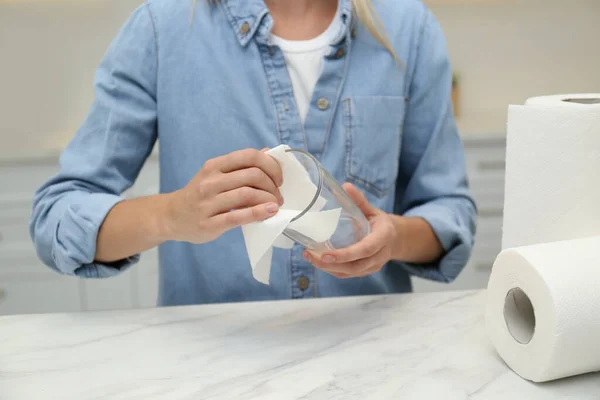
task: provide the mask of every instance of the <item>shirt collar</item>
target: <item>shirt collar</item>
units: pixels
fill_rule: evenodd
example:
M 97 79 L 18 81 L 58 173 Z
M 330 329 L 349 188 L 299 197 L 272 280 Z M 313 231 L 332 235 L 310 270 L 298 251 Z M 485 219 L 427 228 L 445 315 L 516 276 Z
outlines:
M 246 46 L 255 35 L 259 41 L 267 44 L 273 27 L 273 22 L 268 9 L 263 0 L 222 0 L 221 2 L 239 41 L 242 46 Z M 340 41 L 345 38 L 350 26 L 352 22 L 352 16 L 350 0 L 339 0 L 339 11 L 338 17 L 342 18 L 344 28 L 336 39 L 336 41 Z

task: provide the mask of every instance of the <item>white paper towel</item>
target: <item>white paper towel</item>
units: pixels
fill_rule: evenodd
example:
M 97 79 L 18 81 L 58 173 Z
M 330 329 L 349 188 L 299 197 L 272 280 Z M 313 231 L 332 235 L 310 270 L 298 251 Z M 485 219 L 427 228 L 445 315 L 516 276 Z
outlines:
M 585 104 L 563 101 L 567 99 L 587 99 L 600 98 L 600 94 L 576 94 L 531 98 L 522 106 L 510 106 L 508 116 L 505 195 L 502 249 L 519 246 L 600 235 L 600 104 Z
M 283 184 L 279 189 L 284 199 L 284 203 L 276 215 L 266 220 L 249 224 L 242 226 L 242 231 L 254 278 L 262 283 L 269 284 L 273 247 L 292 248 L 293 241 L 282 235 L 287 226 L 317 242 L 323 242 L 329 239 L 335 231 L 341 214 L 341 208 L 321 211 L 326 204 L 326 199 L 319 197 L 309 211 L 296 221 L 290 221 L 306 209 L 316 194 L 317 188 L 311 180 L 306 170 L 294 155 L 286 152 L 289 146 L 281 145 L 266 152 L 278 161 L 282 169 L 283 179 Z
M 493 268 L 487 291 L 486 325 L 490 339 L 500 355 L 510 367 L 523 378 L 536 382 L 541 382 L 600 370 L 600 347 L 598 343 L 600 336 L 600 236 L 534 245 L 504 250 L 497 258 Z

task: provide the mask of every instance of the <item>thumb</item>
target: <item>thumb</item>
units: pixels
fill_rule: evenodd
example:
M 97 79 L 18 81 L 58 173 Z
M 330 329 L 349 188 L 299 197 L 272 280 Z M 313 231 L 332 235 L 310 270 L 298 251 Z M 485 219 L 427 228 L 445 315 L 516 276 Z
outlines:
M 371 205 L 365 195 L 353 185 L 350 183 L 346 183 L 342 185 L 342 187 L 355 203 L 367 218 L 377 214 L 379 210 Z

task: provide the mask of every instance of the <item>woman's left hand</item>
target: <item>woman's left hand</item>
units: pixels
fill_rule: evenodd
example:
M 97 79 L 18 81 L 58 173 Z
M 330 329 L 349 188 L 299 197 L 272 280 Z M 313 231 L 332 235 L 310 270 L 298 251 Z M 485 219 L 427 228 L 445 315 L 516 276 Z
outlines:
M 320 258 L 308 251 L 303 252 L 303 257 L 316 267 L 338 278 L 350 278 L 366 276 L 378 272 L 391 258 L 393 248 L 397 239 L 397 232 L 393 221 L 390 215 L 370 205 L 365 195 L 348 182 L 342 186 L 371 223 L 371 233 L 358 243 L 343 249 L 325 252 Z

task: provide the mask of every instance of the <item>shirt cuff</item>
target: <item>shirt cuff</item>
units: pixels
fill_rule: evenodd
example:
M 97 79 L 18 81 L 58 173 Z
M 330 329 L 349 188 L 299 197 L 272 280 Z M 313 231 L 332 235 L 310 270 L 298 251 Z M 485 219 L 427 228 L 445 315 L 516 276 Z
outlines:
M 409 210 L 403 215 L 407 217 L 419 217 L 425 220 L 432 228 L 443 248 L 444 254 L 435 262 L 419 264 L 392 261 L 392 264 L 400 265 L 413 275 L 425 279 L 449 283 L 457 277 L 469 260 L 473 246 L 473 237 L 472 230 L 467 226 L 461 225 L 455 216 L 456 211 L 451 207 L 434 202 L 430 202 Z
M 68 206 L 57 227 L 54 244 L 52 248 L 52 257 L 56 266 L 61 273 L 87 278 L 103 278 L 113 276 L 123 272 L 139 261 L 139 254 L 122 260 L 110 263 L 99 263 L 94 261 L 96 250 L 96 243 L 99 230 L 109 211 L 124 198 L 114 195 L 99 193 L 92 193 L 84 196 L 77 202 Z

